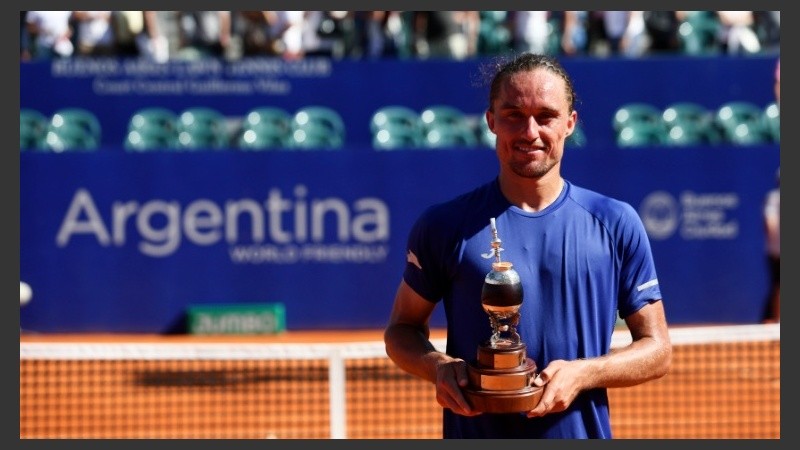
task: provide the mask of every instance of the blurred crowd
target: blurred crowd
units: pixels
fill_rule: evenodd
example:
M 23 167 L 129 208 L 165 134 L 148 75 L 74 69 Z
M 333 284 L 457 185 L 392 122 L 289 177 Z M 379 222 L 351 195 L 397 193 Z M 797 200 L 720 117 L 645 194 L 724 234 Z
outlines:
M 321 55 L 335 59 L 428 58 L 462 59 L 520 51 L 529 51 L 556 55 L 604 57 L 610 56 L 641 57 L 658 54 L 738 54 L 778 53 L 780 42 L 780 11 L 20 11 L 20 59 L 24 61 L 81 56 L 143 57 L 156 62 L 214 57 L 231 60 L 259 56 L 281 57 L 288 60 Z

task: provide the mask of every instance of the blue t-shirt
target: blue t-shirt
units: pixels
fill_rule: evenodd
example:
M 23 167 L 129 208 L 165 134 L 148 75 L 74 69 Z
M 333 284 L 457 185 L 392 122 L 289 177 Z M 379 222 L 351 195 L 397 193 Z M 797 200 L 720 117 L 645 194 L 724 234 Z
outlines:
M 480 298 L 484 279 L 494 259 L 481 256 L 491 252 L 492 237 L 490 219 L 494 217 L 501 242 L 500 260 L 511 262 L 521 278 L 524 294 L 517 331 L 526 345 L 527 356 L 535 362 L 540 372 L 554 359 L 572 360 L 608 354 L 617 316 L 625 317 L 661 297 L 650 244 L 639 216 L 629 204 L 565 182 L 564 188 L 555 202 L 540 212 L 527 212 L 509 203 L 502 194 L 497 179 L 456 198 L 428 208 L 414 224 L 408 238 L 408 261 L 404 273 L 405 283 L 430 302 L 443 301 L 447 323 L 447 353 L 472 363 L 477 357 L 477 348 L 492 334 L 489 318 L 482 308 Z M 523 413 L 489 414 L 466 418 L 444 409 L 444 438 L 611 438 L 606 388 L 581 392 L 567 410 L 537 418 L 527 418 Z

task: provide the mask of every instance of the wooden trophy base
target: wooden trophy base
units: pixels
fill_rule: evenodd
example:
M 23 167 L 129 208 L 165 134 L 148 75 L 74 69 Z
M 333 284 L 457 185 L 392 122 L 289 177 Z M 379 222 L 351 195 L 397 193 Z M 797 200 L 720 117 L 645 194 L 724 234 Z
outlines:
M 543 388 L 532 386 L 532 382 L 536 375 L 536 364 L 532 359 L 527 357 L 525 344 L 519 344 L 496 348 L 486 345 L 479 346 L 477 362 L 468 366 L 469 387 L 465 389 L 465 395 L 473 408 L 480 411 L 490 413 L 499 413 L 522 412 L 533 409 L 538 403 L 543 393 Z

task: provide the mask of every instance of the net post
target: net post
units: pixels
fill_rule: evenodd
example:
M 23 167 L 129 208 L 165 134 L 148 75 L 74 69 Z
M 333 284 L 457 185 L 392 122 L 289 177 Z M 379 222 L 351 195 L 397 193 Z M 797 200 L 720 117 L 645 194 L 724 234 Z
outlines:
M 346 422 L 346 385 L 345 362 L 340 350 L 336 349 L 332 353 L 329 359 L 329 386 L 330 408 L 330 430 L 332 439 L 347 439 Z

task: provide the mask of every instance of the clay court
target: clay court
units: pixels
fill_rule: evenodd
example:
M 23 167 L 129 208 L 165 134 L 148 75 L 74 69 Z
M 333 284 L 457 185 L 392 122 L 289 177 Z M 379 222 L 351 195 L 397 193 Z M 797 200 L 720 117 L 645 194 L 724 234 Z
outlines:
M 435 439 L 441 437 L 440 408 L 435 401 L 433 387 L 400 371 L 385 357 L 282 359 L 198 359 L 178 361 L 129 355 L 129 359 L 20 360 L 20 438 L 74 438 L 327 439 L 335 436 L 356 439 Z M 760 342 L 727 342 L 704 345 L 675 345 L 673 368 L 665 378 L 632 388 L 610 389 L 612 427 L 616 438 L 731 438 L 735 439 L 780 438 L 780 339 Z M 20 343 L 68 343 L 75 347 L 88 343 L 129 344 L 206 344 L 211 343 L 284 345 L 312 349 L 315 345 L 371 346 L 380 344 L 381 331 L 377 330 L 337 332 L 290 332 L 269 336 L 209 336 L 63 335 L 20 334 Z M 343 399 L 331 387 L 332 361 L 343 364 Z M 443 331 L 435 331 L 432 338 L 444 338 Z

